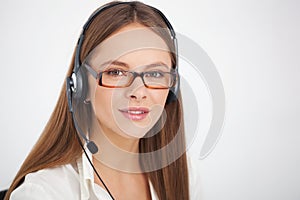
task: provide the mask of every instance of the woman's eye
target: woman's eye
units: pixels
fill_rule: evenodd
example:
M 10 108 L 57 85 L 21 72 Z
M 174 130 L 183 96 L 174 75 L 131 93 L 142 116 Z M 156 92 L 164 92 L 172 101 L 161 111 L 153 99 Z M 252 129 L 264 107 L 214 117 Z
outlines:
M 114 76 L 125 76 L 126 75 L 126 71 L 118 69 L 109 69 L 111 70 L 107 70 L 106 73 L 107 75 Z
M 147 77 L 156 78 L 160 78 L 164 76 L 164 73 L 162 72 L 156 71 L 153 71 L 145 73 L 146 78 Z

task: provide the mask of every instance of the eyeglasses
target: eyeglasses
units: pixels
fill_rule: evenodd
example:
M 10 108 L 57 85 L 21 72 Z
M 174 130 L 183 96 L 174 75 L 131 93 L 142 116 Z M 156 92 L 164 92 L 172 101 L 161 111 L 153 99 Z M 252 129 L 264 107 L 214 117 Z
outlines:
M 121 88 L 128 87 L 132 84 L 136 77 L 141 77 L 145 87 L 153 89 L 168 89 L 175 86 L 176 81 L 178 76 L 178 71 L 165 72 L 160 70 L 152 70 L 138 73 L 138 72 L 122 70 L 123 69 L 114 68 L 105 70 L 98 73 L 91 67 L 88 64 L 84 63 L 84 65 L 86 68 L 98 82 L 98 85 L 105 87 L 112 88 Z

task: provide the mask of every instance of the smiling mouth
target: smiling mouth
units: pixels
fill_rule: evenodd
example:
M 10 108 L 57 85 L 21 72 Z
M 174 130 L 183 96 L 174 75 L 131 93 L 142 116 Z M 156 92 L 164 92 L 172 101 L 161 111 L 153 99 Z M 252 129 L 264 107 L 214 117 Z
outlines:
M 130 107 L 123 109 L 119 109 L 120 112 L 127 118 L 131 120 L 137 121 L 142 120 L 145 118 L 146 118 L 150 111 L 148 108 L 142 107 Z

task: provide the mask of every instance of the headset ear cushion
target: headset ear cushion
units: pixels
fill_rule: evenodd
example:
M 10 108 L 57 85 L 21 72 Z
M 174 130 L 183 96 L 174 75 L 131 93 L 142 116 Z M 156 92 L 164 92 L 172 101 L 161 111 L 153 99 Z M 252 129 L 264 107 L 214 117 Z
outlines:
M 76 89 L 73 95 L 73 98 L 77 100 L 82 101 L 86 100 L 87 95 L 88 85 L 87 79 L 86 70 L 84 70 L 84 67 L 80 67 L 76 74 Z
M 172 90 L 170 88 L 170 90 L 167 97 L 166 104 L 170 104 L 172 102 L 176 100 L 176 96 Z
M 177 100 L 178 98 L 178 85 L 177 83 L 174 87 L 170 88 L 169 92 L 167 97 L 166 104 L 168 104 L 172 102 Z
M 177 100 L 178 99 L 178 95 L 180 86 L 180 79 L 179 75 L 178 75 L 175 86 L 169 89 L 169 92 L 167 97 L 166 104 L 168 104 L 172 102 Z

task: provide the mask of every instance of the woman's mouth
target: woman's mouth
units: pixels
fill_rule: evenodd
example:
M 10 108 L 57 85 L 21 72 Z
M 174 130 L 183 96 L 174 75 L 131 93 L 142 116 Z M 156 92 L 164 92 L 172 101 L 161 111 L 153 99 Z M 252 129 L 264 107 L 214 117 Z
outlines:
M 131 120 L 133 120 L 137 121 L 142 120 L 147 117 L 147 116 L 149 113 L 150 112 L 148 108 L 144 107 L 130 107 L 123 109 L 119 109 L 120 112 L 127 118 Z

